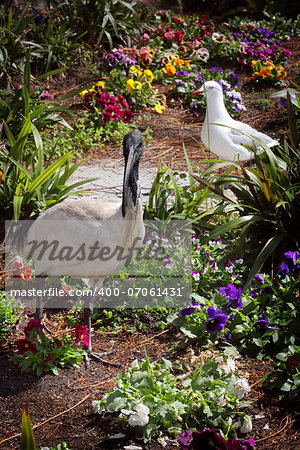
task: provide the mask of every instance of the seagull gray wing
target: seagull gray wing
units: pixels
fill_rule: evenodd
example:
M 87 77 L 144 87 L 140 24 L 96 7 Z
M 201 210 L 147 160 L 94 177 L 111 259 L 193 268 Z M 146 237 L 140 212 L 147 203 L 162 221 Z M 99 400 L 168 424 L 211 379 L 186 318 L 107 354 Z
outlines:
M 253 140 L 259 148 L 261 141 L 268 146 L 273 146 L 279 143 L 273 139 L 269 136 L 264 133 L 258 131 L 249 125 L 239 121 L 235 121 L 235 125 L 230 130 L 230 134 L 232 139 L 235 143 L 248 145 L 253 146 Z

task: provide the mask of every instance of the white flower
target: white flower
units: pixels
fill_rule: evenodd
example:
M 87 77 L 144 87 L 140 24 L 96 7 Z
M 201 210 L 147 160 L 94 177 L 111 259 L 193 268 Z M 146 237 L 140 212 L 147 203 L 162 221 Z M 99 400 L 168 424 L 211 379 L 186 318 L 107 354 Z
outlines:
M 245 416 L 243 420 L 242 424 L 240 428 L 240 431 L 243 433 L 250 433 L 252 430 L 252 421 L 250 416 Z
M 105 411 L 104 410 L 104 408 L 103 410 L 100 406 L 100 401 L 95 400 L 93 401 L 92 402 L 92 407 L 95 414 L 97 413 L 100 414 Z
M 236 381 L 231 389 L 231 392 L 238 396 L 241 400 L 244 396 L 244 395 L 250 391 L 250 387 L 248 382 L 245 378 L 241 378 Z
M 135 411 L 137 412 L 132 412 L 128 420 L 129 425 L 134 426 L 142 426 L 146 425 L 149 421 L 149 413 L 150 411 L 148 407 L 142 404 L 139 404 L 135 406 Z
M 241 259 L 237 259 L 236 261 L 238 264 L 242 264 L 243 262 L 243 258 L 239 258 Z
M 232 358 L 228 358 L 227 362 L 226 364 L 221 366 L 221 369 L 226 373 L 224 374 L 228 374 L 232 372 L 235 372 L 236 367 L 235 364 L 234 360 Z
M 196 51 L 196 56 L 200 59 L 204 61 L 207 61 L 209 58 L 209 53 L 207 49 L 203 47 L 201 48 Z

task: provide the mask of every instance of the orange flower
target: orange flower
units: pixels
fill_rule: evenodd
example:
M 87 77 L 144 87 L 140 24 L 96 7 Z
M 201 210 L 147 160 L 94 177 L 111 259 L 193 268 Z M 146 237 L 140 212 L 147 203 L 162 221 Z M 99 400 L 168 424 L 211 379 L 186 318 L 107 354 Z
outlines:
M 275 66 L 272 62 L 268 61 L 265 63 L 270 67 L 274 68 Z
M 255 64 L 256 66 L 257 60 L 252 60 L 251 65 L 252 68 Z
M 252 75 L 252 77 L 260 77 L 261 75 L 261 73 L 259 72 L 254 72 Z
M 169 76 L 174 76 L 176 72 L 176 68 L 171 64 L 173 63 L 168 63 L 165 68 L 162 69 L 163 73 L 167 74 Z
M 174 64 L 174 65 L 180 68 L 183 64 L 184 66 L 184 61 L 182 59 L 179 58 L 175 59 Z
M 267 66 L 268 67 L 262 67 L 260 71 L 260 72 L 264 79 L 265 78 L 266 78 L 270 76 L 271 75 L 271 71 L 272 71 L 271 67 Z

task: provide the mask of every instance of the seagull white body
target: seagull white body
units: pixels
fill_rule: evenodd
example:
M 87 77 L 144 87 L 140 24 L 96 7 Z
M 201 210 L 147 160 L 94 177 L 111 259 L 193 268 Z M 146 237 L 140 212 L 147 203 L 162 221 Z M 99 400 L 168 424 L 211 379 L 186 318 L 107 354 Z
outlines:
M 233 119 L 226 110 L 224 103 L 222 87 L 215 81 L 209 81 L 204 83 L 201 89 L 193 92 L 193 95 L 202 94 L 206 95 L 207 105 L 205 118 L 201 132 L 201 138 L 206 147 L 218 156 L 221 160 L 234 161 L 239 160 L 244 161 L 250 160 L 253 156 L 253 152 L 248 149 L 244 145 L 260 148 L 262 142 L 269 147 L 275 146 L 279 143 L 267 135 L 254 129 L 249 125 Z

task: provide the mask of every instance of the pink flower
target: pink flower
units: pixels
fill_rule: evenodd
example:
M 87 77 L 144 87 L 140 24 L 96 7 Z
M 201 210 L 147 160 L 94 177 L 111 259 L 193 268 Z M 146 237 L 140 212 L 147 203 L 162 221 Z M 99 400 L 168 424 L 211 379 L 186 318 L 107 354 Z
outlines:
M 165 33 L 164 32 L 164 37 L 165 39 L 170 41 L 174 39 L 175 37 L 175 35 L 173 31 L 169 31 Z
M 146 33 L 144 33 L 143 36 L 143 41 L 146 42 L 150 39 L 150 36 Z
M 76 343 L 77 343 L 80 341 L 82 341 L 86 347 L 87 346 L 89 345 L 88 326 L 83 327 L 83 326 L 77 323 L 74 327 L 75 327 L 75 335 Z
M 43 100 L 54 101 L 54 96 L 48 93 L 49 92 L 45 92 L 40 95 L 40 99 Z

